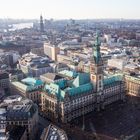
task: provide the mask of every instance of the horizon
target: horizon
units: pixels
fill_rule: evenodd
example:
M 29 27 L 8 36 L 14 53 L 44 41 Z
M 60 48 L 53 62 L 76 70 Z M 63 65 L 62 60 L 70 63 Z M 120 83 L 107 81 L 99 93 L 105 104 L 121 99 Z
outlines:
M 31 0 L 23 0 L 25 1 L 18 0 L 14 0 L 10 1 L 6 0 L 1 2 L 0 9 L 0 18 L 5 19 L 38 19 L 41 13 L 45 19 L 58 19 L 56 20 L 63 19 L 113 19 L 133 19 L 135 20 L 140 19 L 140 12 L 139 8 L 140 2 L 139 0 L 133 0 L 135 1 L 129 0 L 101 0 L 51 0 L 35 0 L 37 1 Z
M 72 20 L 70 19 L 79 21 L 82 20 L 118 20 L 116 21 L 121 20 L 119 21 L 123 20 L 121 21 L 130 20 L 140 20 L 140 18 L 135 18 L 137 19 L 133 18 L 85 18 L 81 19 L 83 18 L 80 19 L 76 18 L 78 19 L 74 18 L 61 18 L 63 19 L 59 18 L 46 18 L 42 15 L 43 16 L 43 20 L 51 20 L 52 19 L 56 21 L 63 20 Z M 6 18 L 0 18 L 0 20 L 40 20 L 40 17 L 41 13 L 38 17 L 39 18 L 10 18 L 12 17 Z

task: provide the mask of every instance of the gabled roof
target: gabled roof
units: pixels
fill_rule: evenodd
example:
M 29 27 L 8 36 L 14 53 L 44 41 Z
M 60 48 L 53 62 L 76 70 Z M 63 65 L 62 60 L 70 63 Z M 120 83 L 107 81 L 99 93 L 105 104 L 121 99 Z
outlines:
M 65 78 L 64 77 L 59 75 L 55 73 L 47 73 L 43 75 L 41 75 L 48 78 L 49 79 L 53 80 L 53 81 L 61 79 Z
M 124 80 L 123 79 L 123 75 L 115 75 L 111 76 L 107 78 L 105 78 L 103 82 L 104 84 L 104 86 L 112 84 L 116 82 Z
M 17 87 L 26 92 L 27 90 L 28 92 L 28 86 L 18 81 L 14 81 L 13 83 L 12 81 L 12 85 L 16 86 Z
M 42 86 L 44 84 L 41 80 L 33 78 L 29 78 L 31 77 L 23 79 L 20 83 L 20 81 L 16 81 L 12 82 L 12 86 L 13 85 L 26 92 L 29 91 L 38 90 L 38 87 Z
M 60 89 L 59 85 L 52 83 L 49 85 L 45 85 L 45 90 L 46 90 L 48 94 L 52 94 L 56 96 L 58 99 L 63 100 L 65 96 L 65 92 L 64 91 Z
M 27 85 L 30 86 L 38 86 L 43 85 L 43 81 L 39 80 L 41 79 L 37 79 L 30 77 L 23 79 L 22 82 Z
M 86 83 L 88 84 L 85 84 L 75 88 L 70 88 L 65 91 L 71 96 L 78 94 L 80 94 L 87 93 L 87 92 L 92 90 L 93 89 L 93 85 L 90 83 Z
M 74 78 L 78 75 L 77 72 L 68 70 L 62 70 L 64 71 L 60 71 L 59 73 L 65 76 L 72 78 Z
M 75 87 L 79 87 L 81 85 L 85 84 L 90 83 L 90 75 L 87 73 L 79 73 L 75 80 L 73 82 L 73 86 Z
M 62 89 L 66 88 L 67 84 L 67 82 L 64 78 L 63 80 L 56 82 L 54 82 L 58 85 L 60 85 L 58 86 Z
M 56 95 L 57 98 L 61 100 L 63 100 L 65 96 L 66 93 L 70 95 L 68 96 L 73 96 L 79 94 L 87 93 L 93 89 L 93 85 L 90 83 L 90 79 L 89 74 L 83 73 L 81 74 L 79 74 L 75 80 L 70 82 L 69 84 L 69 81 L 63 80 L 57 83 L 46 84 L 45 89 L 47 92 L 47 93 L 51 94 Z

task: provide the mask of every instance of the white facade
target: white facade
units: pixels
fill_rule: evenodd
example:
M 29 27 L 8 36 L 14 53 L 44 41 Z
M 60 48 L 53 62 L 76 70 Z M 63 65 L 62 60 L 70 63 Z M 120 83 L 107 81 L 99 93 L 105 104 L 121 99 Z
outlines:
M 22 99 L 23 98 L 19 95 L 13 95 L 15 96 L 10 96 L 5 99 L 4 102 L 4 103 L 9 104 L 13 103 L 14 102 L 20 102 Z
M 44 43 L 44 54 L 45 54 L 51 58 L 51 59 L 56 61 L 57 59 L 57 53 L 58 55 L 60 51 L 59 47 L 57 47 L 48 43 Z
M 115 59 L 109 59 L 108 62 L 108 66 L 110 67 L 114 67 L 118 69 L 123 70 L 124 66 L 127 64 L 126 60 L 121 59 L 117 59 L 113 58 Z

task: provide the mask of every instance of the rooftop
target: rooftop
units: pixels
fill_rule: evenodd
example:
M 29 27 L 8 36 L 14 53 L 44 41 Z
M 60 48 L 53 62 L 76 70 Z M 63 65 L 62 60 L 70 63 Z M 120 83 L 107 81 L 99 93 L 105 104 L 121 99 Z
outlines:
M 9 78 L 9 74 L 5 72 L 1 72 L 3 73 L 0 73 L 0 80 L 4 79 L 8 79 Z
M 8 96 L 8 97 L 4 99 L 4 103 L 5 103 L 9 104 L 17 101 L 17 102 L 22 100 L 22 97 L 19 95 L 11 95 L 13 96 Z
M 43 81 L 39 80 L 41 79 L 36 79 L 32 77 L 28 77 L 24 79 L 23 78 L 22 82 L 27 85 L 30 86 L 38 86 L 43 85 Z
M 5 70 L 10 74 L 14 75 L 18 74 L 22 74 L 22 71 L 17 69 L 18 70 L 13 70 L 15 69 L 11 70 Z
M 58 74 L 54 73 L 48 73 L 41 75 L 41 76 L 45 77 L 54 81 L 57 80 L 65 78 L 64 77 Z
M 22 98 L 22 100 L 16 100 L 13 102 L 2 102 L 0 105 L 0 114 L 1 118 L 4 117 L 2 118 L 6 117 L 7 120 L 23 120 L 23 119 L 25 120 L 31 117 L 32 117 L 32 115 L 36 112 L 37 108 L 37 105 L 32 102 L 31 100 Z M 10 98 L 13 96 L 9 97 Z M 14 96 L 13 97 L 15 100 Z
M 48 128 L 46 129 L 44 129 L 44 131 L 42 135 L 42 140 L 68 140 L 66 133 L 61 129 L 56 126 L 55 126 L 51 124 L 50 124 Z
M 26 105 L 14 105 L 8 106 L 6 114 L 7 120 L 12 120 L 10 119 L 15 120 L 20 120 L 21 118 L 21 120 L 25 119 L 25 120 L 32 117 L 35 112 L 36 112 L 37 108 L 35 104 L 30 104 Z
M 77 72 L 68 70 L 65 70 L 61 71 L 58 73 L 68 77 L 73 78 L 75 78 L 77 76 Z
M 90 83 L 90 79 L 89 74 L 85 73 L 79 73 L 75 79 L 71 80 L 65 80 L 65 79 L 55 83 L 46 84 L 45 87 L 45 92 L 46 90 L 48 94 L 52 94 L 54 95 L 61 100 L 63 100 L 65 96 L 66 93 L 70 95 L 71 96 L 78 95 L 76 94 L 88 93 L 88 91 L 90 91 L 93 89 L 93 85 Z
M 103 81 L 104 85 L 104 86 L 112 84 L 123 80 L 123 75 L 122 74 L 119 74 L 115 75 L 109 76 L 103 79 L 105 80 Z
M 35 54 L 30 53 L 28 54 L 23 55 L 21 59 L 19 60 L 19 64 L 25 66 L 29 66 L 29 65 L 33 68 L 39 68 L 46 67 L 50 67 L 49 62 L 49 61 L 48 57 L 44 57 L 36 55 L 37 54 Z
M 20 81 L 13 81 L 12 84 L 13 85 L 19 88 L 24 91 L 30 91 L 37 90 L 42 87 L 40 86 L 43 86 L 44 82 L 39 79 L 31 78 L 33 77 L 30 77 L 26 78 Z

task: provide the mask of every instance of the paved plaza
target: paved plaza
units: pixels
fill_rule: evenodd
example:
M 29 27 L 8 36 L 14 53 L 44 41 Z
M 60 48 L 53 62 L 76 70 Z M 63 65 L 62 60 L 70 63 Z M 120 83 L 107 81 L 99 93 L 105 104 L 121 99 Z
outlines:
M 79 126 L 81 129 L 84 128 L 85 128 L 85 131 L 91 132 L 98 135 L 100 138 L 100 136 L 109 140 L 109 139 L 113 139 L 131 135 L 138 131 L 140 128 L 140 98 L 132 97 L 128 97 L 126 101 L 127 102 L 119 102 L 113 103 L 113 104 L 106 107 L 105 110 L 103 110 L 99 112 L 94 112 L 87 115 L 78 119 L 79 120 L 74 120 L 74 124 Z M 84 127 L 83 126 L 83 124 L 85 124 Z M 86 123 L 83 123 L 84 122 Z

